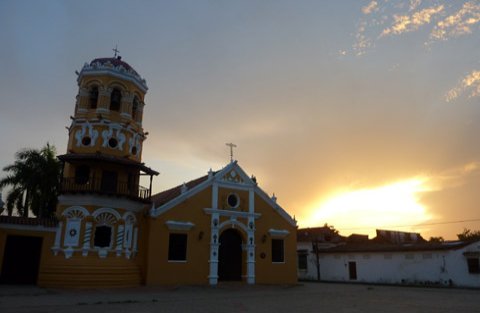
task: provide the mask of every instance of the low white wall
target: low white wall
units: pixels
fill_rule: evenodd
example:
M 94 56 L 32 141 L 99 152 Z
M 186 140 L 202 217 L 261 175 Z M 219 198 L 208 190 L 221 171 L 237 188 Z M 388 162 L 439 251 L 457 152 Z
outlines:
M 323 253 L 319 256 L 321 280 L 326 281 L 364 282 L 371 283 L 400 284 L 436 285 L 449 285 L 467 287 L 480 287 L 480 274 L 468 272 L 467 258 L 463 255 L 465 251 L 480 252 L 480 241 L 455 250 L 404 252 Z M 316 265 L 316 256 L 311 252 L 308 257 L 308 270 L 299 272 L 299 279 L 317 280 Z M 349 262 L 355 262 L 356 266 L 357 280 L 351 280 L 349 276 Z

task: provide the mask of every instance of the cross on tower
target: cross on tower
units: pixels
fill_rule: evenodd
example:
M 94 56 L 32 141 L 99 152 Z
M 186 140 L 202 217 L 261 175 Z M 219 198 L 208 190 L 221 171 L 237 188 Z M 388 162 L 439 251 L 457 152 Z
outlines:
M 116 58 L 119 52 L 121 52 L 117 49 L 117 47 L 118 49 L 117 44 L 114 49 L 112 49 L 114 52 L 114 57 Z
M 232 143 L 225 143 L 227 144 L 225 145 L 230 147 L 230 154 L 231 162 L 233 162 L 233 148 L 235 148 L 238 146 Z

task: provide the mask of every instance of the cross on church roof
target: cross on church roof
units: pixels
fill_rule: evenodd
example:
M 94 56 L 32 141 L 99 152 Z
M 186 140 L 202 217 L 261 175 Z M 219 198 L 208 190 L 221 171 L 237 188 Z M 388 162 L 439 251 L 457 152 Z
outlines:
M 231 162 L 233 162 L 233 148 L 235 148 L 238 146 L 232 143 L 225 143 L 227 144 L 225 145 L 230 147 L 230 154 Z
M 116 58 L 118 54 L 120 51 L 118 49 L 117 44 L 114 49 L 112 49 L 114 52 L 114 57 Z

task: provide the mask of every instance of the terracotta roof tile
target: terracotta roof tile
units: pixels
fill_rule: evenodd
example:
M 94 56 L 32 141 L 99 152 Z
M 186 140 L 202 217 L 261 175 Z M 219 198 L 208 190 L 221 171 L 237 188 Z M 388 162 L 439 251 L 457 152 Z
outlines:
M 183 184 L 177 186 L 159 193 L 152 195 L 151 200 L 153 204 L 157 207 L 162 205 L 172 200 L 181 195 L 181 191 Z M 193 188 L 202 183 L 208 179 L 208 175 L 206 175 L 190 181 L 186 183 L 185 184 L 188 190 L 192 189 Z

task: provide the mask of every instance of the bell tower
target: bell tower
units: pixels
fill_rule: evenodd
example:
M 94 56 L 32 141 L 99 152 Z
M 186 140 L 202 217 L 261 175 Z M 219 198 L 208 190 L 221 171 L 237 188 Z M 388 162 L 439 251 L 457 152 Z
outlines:
M 146 137 L 142 124 L 145 95 L 148 89 L 146 83 L 135 70 L 118 56 L 114 58 L 98 58 L 89 63 L 84 65 L 77 78 L 79 90 L 72 123 L 69 130 L 68 152 L 59 158 L 65 162 L 63 185 L 63 191 L 67 192 L 78 191 L 86 191 L 143 201 L 149 200 L 151 185 L 147 188 L 141 187 L 139 183 L 140 172 L 152 177 L 158 173 L 146 167 L 141 161 L 143 143 Z
M 74 112 L 68 132 L 69 138 L 66 154 L 57 156 L 64 164 L 60 195 L 56 214 L 59 221 L 54 243 L 52 249 L 55 261 L 49 271 L 40 274 L 39 283 L 48 286 L 63 286 L 71 284 L 88 286 L 97 284 L 104 285 L 138 285 L 142 279 L 139 268 L 142 252 L 138 242 L 146 227 L 144 212 L 150 208 L 152 180 L 158 173 L 141 162 L 143 144 L 146 137 L 142 124 L 145 96 L 148 89 L 145 80 L 127 63 L 116 55 L 112 58 L 98 58 L 84 65 L 77 75 L 78 91 Z M 140 176 L 148 176 L 147 187 L 140 186 Z

